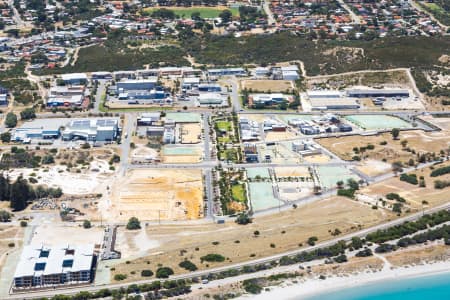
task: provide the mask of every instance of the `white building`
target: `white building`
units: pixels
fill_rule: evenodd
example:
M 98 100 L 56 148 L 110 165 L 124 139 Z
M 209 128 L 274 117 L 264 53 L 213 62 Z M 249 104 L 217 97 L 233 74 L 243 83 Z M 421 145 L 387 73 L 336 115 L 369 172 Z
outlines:
M 94 256 L 94 246 L 90 244 L 73 246 L 69 245 L 63 245 L 52 247 L 47 247 L 43 245 L 29 245 L 24 247 L 22 254 L 16 268 L 13 285 L 14 289 L 40 288 L 51 287 L 59 285 L 67 285 L 76 284 L 89 283 L 93 280 Z

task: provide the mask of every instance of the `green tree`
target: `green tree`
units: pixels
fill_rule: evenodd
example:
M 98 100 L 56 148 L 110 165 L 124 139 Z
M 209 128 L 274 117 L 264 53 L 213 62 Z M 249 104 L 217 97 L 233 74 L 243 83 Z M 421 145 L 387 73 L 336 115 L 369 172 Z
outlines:
M 242 213 L 236 218 L 235 222 L 238 224 L 242 225 L 246 225 L 252 222 L 252 219 L 249 217 L 247 213 Z
M 11 138 L 11 133 L 9 132 L 5 132 L 0 135 L 0 140 L 1 138 L 2 143 L 6 143 L 10 142 Z
M 159 278 L 168 278 L 169 276 L 174 274 L 174 272 L 171 268 L 167 267 L 161 267 L 157 269 L 156 273 L 156 277 Z
M 15 127 L 17 124 L 17 117 L 14 113 L 10 112 L 6 115 L 5 123 L 6 127 L 11 128 Z
M 36 116 L 34 108 L 27 108 L 20 112 L 21 119 L 23 120 L 27 120 L 36 118 Z
M 28 183 L 26 179 L 25 179 L 21 176 L 19 176 L 15 182 L 11 185 L 10 190 L 10 204 L 11 208 L 16 211 L 20 211 L 26 208 L 29 201 L 33 199 L 31 188 Z
M 92 227 L 92 225 L 90 221 L 88 220 L 84 220 L 83 224 L 83 228 L 88 229 Z
M 227 10 L 223 10 L 219 15 L 220 19 L 221 17 L 222 23 L 226 24 L 230 22 L 232 18 L 232 13 L 231 11 L 226 9 Z
M 4 210 L 0 210 L 0 222 L 9 222 L 11 221 L 11 217 L 12 217 L 11 213 L 8 212 Z
M 400 131 L 398 128 L 394 128 L 391 130 L 391 134 L 394 140 L 395 140 L 399 137 Z
M 140 221 L 135 217 L 131 217 L 128 222 L 126 228 L 129 230 L 136 230 L 141 229 Z

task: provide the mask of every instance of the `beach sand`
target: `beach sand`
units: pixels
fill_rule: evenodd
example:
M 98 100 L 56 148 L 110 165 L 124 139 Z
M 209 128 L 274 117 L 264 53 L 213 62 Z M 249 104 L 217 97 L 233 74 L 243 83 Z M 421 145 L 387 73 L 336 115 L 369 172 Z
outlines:
M 275 287 L 270 287 L 270 291 L 264 291 L 258 295 L 244 295 L 237 299 L 256 299 L 260 300 L 283 299 L 297 299 L 300 297 L 310 297 L 318 294 L 325 293 L 375 282 L 396 280 L 436 274 L 450 272 L 450 261 L 444 261 L 428 264 L 411 266 L 407 266 L 395 268 L 384 268 L 380 271 L 376 272 L 370 271 L 342 276 L 327 277 L 324 281 L 318 278 L 307 279 L 294 283 L 291 281 L 287 281 L 280 285 Z

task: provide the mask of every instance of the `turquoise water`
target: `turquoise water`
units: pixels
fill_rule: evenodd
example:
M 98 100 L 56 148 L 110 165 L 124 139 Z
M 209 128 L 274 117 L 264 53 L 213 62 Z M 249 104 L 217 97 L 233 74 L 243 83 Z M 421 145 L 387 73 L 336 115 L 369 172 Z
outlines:
M 444 273 L 436 275 L 425 276 L 406 279 L 383 281 L 365 285 L 357 286 L 351 289 L 339 290 L 328 293 L 319 294 L 315 296 L 307 298 L 301 297 L 293 298 L 290 300 L 377 300 L 433 300 L 445 300 L 450 299 L 450 273 Z

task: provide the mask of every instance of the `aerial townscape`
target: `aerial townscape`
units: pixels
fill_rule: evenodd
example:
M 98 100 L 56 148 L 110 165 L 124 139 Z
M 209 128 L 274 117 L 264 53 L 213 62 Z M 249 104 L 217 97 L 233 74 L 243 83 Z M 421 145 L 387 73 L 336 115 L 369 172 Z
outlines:
M 347 300 L 450 299 L 450 0 L 243 0 L 112 0 L 1 0 L 0 21 L 0 300 L 39 299 L 43 300 L 264 299 Z

